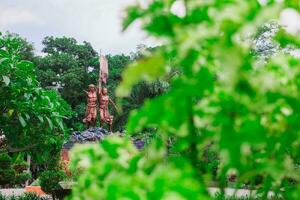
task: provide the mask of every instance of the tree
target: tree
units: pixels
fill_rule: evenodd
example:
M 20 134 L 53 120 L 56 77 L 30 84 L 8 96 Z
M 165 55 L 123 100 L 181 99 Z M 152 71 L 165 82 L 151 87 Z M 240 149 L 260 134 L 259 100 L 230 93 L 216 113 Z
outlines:
M 84 100 L 84 95 L 82 91 L 90 82 L 96 82 L 96 80 L 90 80 L 95 77 L 89 76 L 89 68 L 97 67 L 97 54 L 89 43 L 85 42 L 82 44 L 78 44 L 76 40 L 72 38 L 62 37 L 63 38 L 46 37 L 43 41 L 44 48 L 43 48 L 42 52 L 46 54 L 46 56 L 37 58 L 36 63 L 38 67 L 38 77 L 41 82 L 43 87 L 53 87 L 57 88 L 60 92 L 63 98 L 74 108 L 81 102 Z
M 1 112 L 0 117 L 0 132 L 5 135 L 6 143 L 5 149 L 1 149 L 1 151 L 7 151 L 11 153 L 17 153 L 22 152 L 31 155 L 36 162 L 43 162 L 55 154 L 53 152 L 59 152 L 64 138 L 68 135 L 68 130 L 64 123 L 65 119 L 72 115 L 69 105 L 54 91 L 42 89 L 36 77 L 34 64 L 21 58 L 26 57 L 22 54 L 23 44 L 18 36 L 12 35 L 3 37 L 0 32 L 0 81 L 0 108 Z
M 19 50 L 18 54 L 22 57 L 19 59 L 24 60 L 33 61 L 35 56 L 34 53 L 34 49 L 33 44 L 29 42 L 24 38 L 23 38 L 19 35 L 15 33 L 11 33 L 7 32 L 6 33 L 4 36 L 3 34 L 4 40 L 9 40 L 10 38 L 14 38 L 15 41 L 19 43 L 19 47 L 18 52 Z
M 61 95 L 71 106 L 73 110 L 77 113 L 77 117 L 75 116 L 70 120 L 68 125 L 75 128 L 76 122 L 81 121 L 85 112 L 84 108 L 84 104 L 86 101 L 83 91 L 89 84 L 97 82 L 98 57 L 96 52 L 88 42 L 84 42 L 80 44 L 73 38 L 62 37 L 60 38 L 54 38 L 53 36 L 44 38 L 43 43 L 44 47 L 42 52 L 47 55 L 38 57 L 34 60 L 37 67 L 37 76 L 43 87 L 48 88 L 55 88 Z M 90 71 L 90 69 L 95 69 L 94 71 Z
M 43 53 L 47 54 L 46 56 L 36 58 L 36 65 L 39 67 L 37 73 L 43 87 L 49 88 L 57 88 L 63 97 L 72 107 L 74 111 L 78 114 L 76 118 L 72 119 L 71 127 L 78 128 L 83 127 L 81 122 L 84 117 L 86 100 L 83 91 L 88 85 L 92 83 L 96 84 L 99 75 L 99 65 L 98 56 L 89 43 L 78 44 L 76 40 L 72 38 L 62 37 L 63 38 L 46 37 L 43 42 L 44 46 Z M 111 98 L 115 100 L 115 90 L 121 79 L 121 75 L 126 66 L 134 60 L 140 59 L 145 51 L 153 50 L 152 48 L 148 48 L 144 45 L 139 45 L 136 52 L 130 56 L 123 54 L 112 55 L 110 54 L 106 55 L 108 61 L 109 69 L 108 89 L 110 93 Z M 118 130 L 123 128 L 127 120 L 128 114 L 130 110 L 142 104 L 141 98 L 146 99 L 145 92 L 143 95 L 141 91 L 148 91 L 152 86 L 146 89 L 147 84 L 142 83 L 136 91 L 139 91 L 143 97 L 138 98 L 139 103 L 133 103 L 134 99 L 129 100 L 131 104 L 128 104 L 126 99 L 122 102 L 126 104 L 121 114 L 114 110 L 111 111 L 115 118 L 114 130 Z M 133 92 L 136 98 L 138 96 L 137 92 Z M 143 86 L 145 90 L 141 89 Z
M 86 100 L 83 91 L 91 83 L 96 84 L 99 77 L 99 57 L 97 53 L 93 48 L 90 43 L 86 42 L 80 44 L 73 38 L 61 37 L 63 38 L 46 37 L 43 42 L 44 46 L 43 51 L 47 56 L 37 58 L 36 63 L 38 67 L 38 75 L 43 87 L 57 88 L 62 96 L 72 107 L 77 114 L 76 118 L 72 119 L 71 127 L 78 128 L 82 127 L 82 120 L 85 114 L 85 108 Z M 111 55 L 107 55 L 110 72 L 108 83 L 108 87 L 113 99 L 114 97 L 114 91 L 121 79 L 120 75 L 126 65 L 131 61 L 130 57 L 123 54 L 117 55 Z M 113 111 L 116 117 L 117 116 L 115 111 Z
M 255 34 L 258 28 L 272 19 L 277 19 L 284 8 L 292 8 L 300 12 L 298 1 L 269 1 L 265 4 L 255 0 L 243 1 L 161 1 L 157 0 L 143 6 L 139 4 L 129 7 L 123 25 L 125 29 L 136 20 L 141 20 L 143 28 L 148 34 L 164 42 L 163 46 L 148 56 L 133 64 L 123 72 L 123 79 L 116 93 L 121 97 L 130 95 L 132 87 L 141 81 L 153 82 L 169 73 L 171 69 L 180 69 L 180 75 L 171 78 L 169 91 L 147 102 L 139 109 L 132 112 L 127 125 L 127 132 L 133 134 L 147 128 L 155 128 L 161 137 L 154 141 L 141 153 L 133 152 L 131 145 L 118 139 L 107 140 L 99 145 L 75 149 L 73 156 L 73 167 L 84 167 L 85 171 L 81 174 L 79 183 L 75 186 L 73 196 L 78 199 L 103 197 L 141 199 L 209 199 L 206 189 L 211 183 L 211 174 L 199 171 L 199 160 L 205 146 L 213 141 L 216 149 L 220 152 L 220 167 L 217 174 L 218 186 L 223 190 L 227 185 L 227 175 L 234 172 L 237 176 L 235 187 L 240 187 L 245 183 L 250 183 L 253 187 L 256 177 L 263 174 L 262 185 L 258 187 L 262 199 L 266 199 L 269 191 L 271 190 L 287 199 L 299 199 L 299 171 L 298 165 L 299 149 L 299 89 L 300 61 L 291 55 L 281 54 L 269 58 L 265 63 L 257 62 L 257 58 L 252 54 L 251 41 L 247 40 L 245 35 Z M 282 49 L 288 46 L 300 48 L 300 38 L 287 33 L 281 28 L 274 37 Z M 181 156 L 168 156 L 168 136 L 176 136 L 177 140 L 172 147 Z M 174 12 L 173 7 L 179 3 L 184 15 Z M 170 58 L 175 58 L 171 65 L 169 65 Z M 100 184 L 84 184 L 88 182 Z

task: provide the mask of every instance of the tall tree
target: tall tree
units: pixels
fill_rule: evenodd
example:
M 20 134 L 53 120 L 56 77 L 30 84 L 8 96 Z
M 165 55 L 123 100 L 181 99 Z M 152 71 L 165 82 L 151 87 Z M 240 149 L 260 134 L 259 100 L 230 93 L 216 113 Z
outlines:
M 19 47 L 17 52 L 22 60 L 24 60 L 33 61 L 35 56 L 34 53 L 34 48 L 33 44 L 26 40 L 26 39 L 15 33 L 6 32 L 3 36 L 3 39 L 6 40 L 14 40 L 14 43 L 18 43 Z
M 96 83 L 98 75 L 97 71 L 98 69 L 98 57 L 97 53 L 93 48 L 89 42 L 78 43 L 74 38 L 63 37 L 57 38 L 51 36 L 44 39 L 43 42 L 44 47 L 42 51 L 45 55 L 45 56 L 36 57 L 35 62 L 38 68 L 37 72 L 38 78 L 44 88 L 54 88 L 58 90 L 63 98 L 70 104 L 72 108 L 78 115 L 70 121 L 73 127 L 75 123 L 80 124 L 85 112 L 84 110 L 85 98 L 83 91 L 90 83 Z
M 35 74 L 35 66 L 30 62 L 22 59 L 28 57 L 28 54 L 23 54 L 24 50 L 24 40 L 15 35 L 11 35 L 1 36 L 1 32 L 0 35 L 0 112 L 0 132 L 5 135 L 6 145 L 2 151 L 8 151 L 12 153 L 17 152 L 25 152 L 29 154 L 38 161 L 42 161 L 49 160 L 49 158 L 54 152 L 58 153 L 65 136 L 67 136 L 68 130 L 64 124 L 64 119 L 68 117 L 72 114 L 70 106 L 54 91 L 46 90 L 41 88 Z
M 44 49 L 41 51 L 47 55 L 36 59 L 36 63 L 38 67 L 38 75 L 39 79 L 44 87 L 53 87 L 58 89 L 63 97 L 74 108 L 81 102 L 83 101 L 84 97 L 82 91 L 90 82 L 95 82 L 94 77 L 89 75 L 89 68 L 96 68 L 97 64 L 97 53 L 88 42 L 83 42 L 83 44 L 78 44 L 74 38 L 61 37 L 63 38 L 46 37 L 43 41 Z

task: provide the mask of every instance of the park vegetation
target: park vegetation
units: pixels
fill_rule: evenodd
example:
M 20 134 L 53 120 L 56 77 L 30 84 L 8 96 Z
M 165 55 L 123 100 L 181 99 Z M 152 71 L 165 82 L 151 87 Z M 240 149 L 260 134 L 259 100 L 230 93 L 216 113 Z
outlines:
M 75 182 L 70 199 L 212 199 L 207 190 L 208 186 L 222 189 L 216 199 L 225 199 L 223 192 L 226 187 L 255 189 L 259 194 L 255 199 L 266 199 L 271 190 L 278 199 L 300 199 L 300 144 L 299 140 L 300 132 L 300 92 L 300 60 L 289 52 L 300 48 L 300 38 L 288 32 L 278 24 L 280 13 L 287 8 L 300 12 L 299 1 L 260 1 L 254 0 L 210 1 L 156 0 L 142 5 L 138 3 L 127 8 L 123 24 L 124 31 L 136 21 L 141 21 L 143 31 L 162 42 L 161 46 L 150 48 L 140 45 L 135 52 L 128 55 L 106 55 L 110 71 L 108 88 L 111 96 L 121 108 L 121 112 L 114 111 L 115 121 L 114 131 L 122 131 L 123 137 L 113 136 L 97 144 L 76 146 L 72 151 L 70 169 L 74 176 L 67 178 Z M 99 55 L 89 42 L 80 43 L 73 38 L 47 36 L 43 41 L 43 55 L 35 55 L 33 45 L 19 35 L 8 33 L 1 33 L 0 41 L 0 186 L 5 187 L 23 185 L 25 181 L 38 178 L 45 192 L 52 194 L 59 188 L 58 182 L 67 179 L 60 166 L 60 149 L 72 131 L 86 129 L 82 123 L 86 102 L 83 91 L 91 83 L 97 84 L 99 70 Z M 147 144 L 142 151 L 137 150 L 132 143 L 133 138 L 143 139 Z M 28 173 L 25 159 L 30 160 L 32 174 Z

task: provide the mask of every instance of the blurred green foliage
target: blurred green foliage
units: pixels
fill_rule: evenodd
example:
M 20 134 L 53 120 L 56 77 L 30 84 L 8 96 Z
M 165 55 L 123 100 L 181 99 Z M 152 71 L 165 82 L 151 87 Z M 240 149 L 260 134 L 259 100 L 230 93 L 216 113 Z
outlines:
M 145 102 L 142 108 L 132 112 L 127 125 L 127 130 L 131 135 L 153 127 L 159 136 L 141 153 L 134 152 L 128 138 L 106 140 L 102 144 L 91 147 L 77 147 L 73 153 L 73 168 L 80 167 L 85 168 L 73 191 L 72 199 L 210 199 L 205 189 L 216 179 L 218 186 L 222 189 L 228 185 L 228 178 L 233 175 L 237 177 L 232 187 L 241 187 L 246 183 L 253 186 L 259 175 L 261 184 L 256 187 L 262 199 L 266 199 L 267 193 L 271 190 L 287 199 L 300 199 L 299 170 L 298 166 L 300 118 L 299 93 L 300 62 L 298 58 L 282 53 L 272 56 L 265 62 L 259 62 L 253 52 L 251 41 L 247 39 L 248 35 L 255 35 L 264 24 L 278 20 L 281 12 L 286 8 L 294 9 L 299 12 L 300 6 L 299 1 L 276 1 L 268 0 L 263 3 L 256 0 L 241 1 L 237 0 L 228 1 L 168 0 L 154 0 L 142 5 L 138 3 L 127 8 L 127 16 L 124 20 L 124 29 L 137 20 L 141 21 L 142 27 L 148 34 L 162 41 L 163 45 L 152 53 L 131 64 L 123 73 L 123 79 L 117 91 L 119 97 L 128 97 L 134 85 L 142 81 L 152 82 L 176 70 L 181 72 L 170 79 L 169 89 L 160 96 Z M 216 176 L 212 176 L 211 170 L 204 170 L 201 161 L 204 149 L 210 144 L 214 144 L 214 149 L 219 153 L 220 163 Z M 299 38 L 281 28 L 273 37 L 280 47 L 299 48 Z M 180 156 L 169 156 L 170 148 Z M 168 142 L 171 137 L 176 138 L 170 147 Z

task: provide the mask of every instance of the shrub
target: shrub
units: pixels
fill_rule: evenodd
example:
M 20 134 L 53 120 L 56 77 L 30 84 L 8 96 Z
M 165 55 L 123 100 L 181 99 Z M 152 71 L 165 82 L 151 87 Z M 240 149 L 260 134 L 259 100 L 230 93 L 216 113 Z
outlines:
M 11 165 L 11 159 L 7 153 L 2 153 L 4 154 L 0 154 L 0 169 L 5 169 L 10 167 Z
M 49 194 L 53 194 L 54 190 L 56 190 L 61 189 L 61 188 L 58 183 L 66 178 L 65 172 L 61 171 L 48 170 L 41 173 L 39 178 L 40 180 L 40 184 L 42 188 L 43 191 Z
M 15 179 L 15 172 L 12 168 L 11 165 L 11 159 L 7 153 L 2 153 L 4 154 L 0 154 L 0 185 L 4 185 L 13 183 Z
M 15 182 L 15 184 L 22 184 L 26 182 L 28 180 L 32 178 L 30 177 L 32 177 L 30 173 L 26 172 L 22 172 L 22 173 L 16 175 Z
M 4 185 L 13 183 L 15 179 L 15 171 L 11 169 L 6 169 L 8 170 L 0 170 L 0 185 Z
M 29 166 L 28 163 L 27 163 L 23 161 L 22 162 L 18 162 L 13 164 L 13 166 L 12 166 L 14 170 L 18 173 L 22 173 L 24 170 L 28 169 Z

